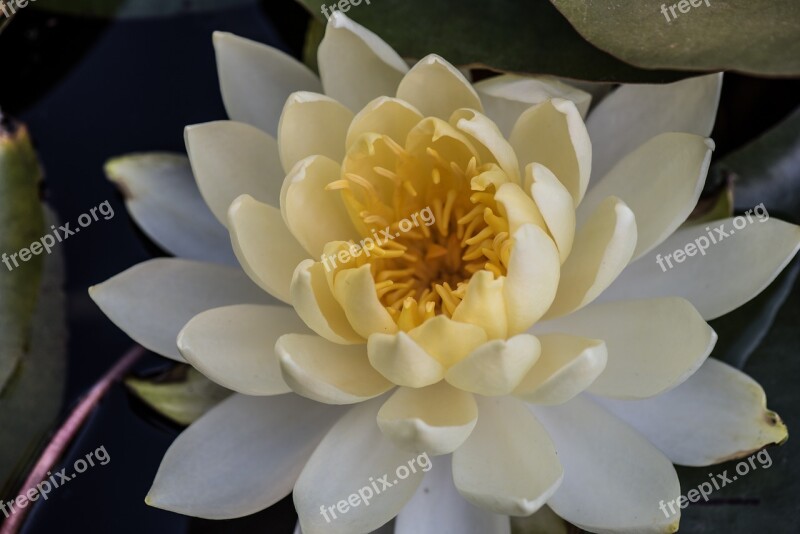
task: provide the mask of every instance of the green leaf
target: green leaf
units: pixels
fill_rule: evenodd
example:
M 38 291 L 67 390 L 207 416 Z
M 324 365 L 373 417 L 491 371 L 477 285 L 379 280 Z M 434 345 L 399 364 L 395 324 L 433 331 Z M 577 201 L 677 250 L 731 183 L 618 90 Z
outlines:
M 627 64 L 596 48 L 581 37 L 548 1 L 491 0 L 461 0 L 456 4 L 423 0 L 379 0 L 350 7 L 346 15 L 379 35 L 404 57 L 419 59 L 431 53 L 437 53 L 455 65 L 490 68 L 499 71 L 546 74 L 596 81 L 665 83 L 695 74 L 666 71 L 642 70 Z M 330 6 L 332 0 L 297 0 L 320 20 L 326 20 L 320 9 L 323 4 Z
M 630 64 L 646 68 L 716 71 L 731 70 L 762 75 L 800 75 L 800 41 L 798 34 L 800 23 L 800 4 L 795 0 L 706 0 L 651 2 L 629 0 L 614 2 L 575 0 L 550 0 L 580 33 L 584 37 L 595 46 Z M 678 5 L 688 9 L 686 13 L 680 12 Z M 666 16 L 661 12 L 662 4 L 667 11 Z M 669 10 L 673 5 L 676 17 Z
M 34 3 L 29 4 L 41 10 L 59 13 L 92 17 L 141 18 L 170 16 L 238 7 L 255 3 L 258 0 L 108 0 L 39 0 Z
M 66 325 L 65 296 L 63 292 L 63 262 L 60 250 L 54 249 L 44 260 L 44 268 L 25 348 L 14 375 L 0 397 L 0 487 L 7 496 L 39 448 L 42 439 L 58 415 L 60 409 L 65 377 L 67 329 Z M 57 223 L 55 216 L 48 211 L 46 221 L 48 225 Z
M 31 256 L 26 263 L 18 255 L 20 250 L 28 247 L 42 236 L 44 229 L 43 211 L 39 198 L 39 185 L 42 175 L 26 128 L 3 118 L 0 112 L 0 229 L 0 253 L 2 257 L 0 283 L 0 395 L 27 350 L 32 316 L 39 296 L 42 267 L 42 255 Z
M 229 395 L 230 391 L 212 382 L 191 366 L 183 365 L 178 365 L 167 373 L 154 379 L 146 380 L 131 378 L 125 380 L 126 385 L 141 399 L 157 412 L 182 425 L 189 425 Z

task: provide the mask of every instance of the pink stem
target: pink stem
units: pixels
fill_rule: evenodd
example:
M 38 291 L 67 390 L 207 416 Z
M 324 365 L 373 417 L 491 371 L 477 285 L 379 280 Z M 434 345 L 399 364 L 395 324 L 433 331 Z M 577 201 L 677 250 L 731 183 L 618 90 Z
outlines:
M 47 474 L 61 457 L 92 411 L 114 383 L 123 377 L 145 352 L 144 348 L 137 345 L 130 349 L 92 388 L 88 393 L 78 404 L 52 438 L 22 486 L 23 490 L 20 495 L 35 487 L 37 483 L 45 479 Z M 30 507 L 17 509 L 0 527 L 0 534 L 17 534 Z

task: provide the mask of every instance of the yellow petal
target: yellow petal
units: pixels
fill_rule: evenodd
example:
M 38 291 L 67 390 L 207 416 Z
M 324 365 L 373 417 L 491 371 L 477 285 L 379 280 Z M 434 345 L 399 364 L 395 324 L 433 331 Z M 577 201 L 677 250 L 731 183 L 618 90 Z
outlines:
M 531 197 L 527 195 L 519 185 L 512 183 L 500 185 L 497 191 L 495 198 L 501 210 L 501 214 L 507 218 L 511 235 L 516 234 L 520 227 L 526 224 L 533 224 L 547 232 L 548 229 L 543 218 L 539 208 Z
M 391 334 L 397 332 L 398 328 L 388 311 L 383 307 L 378 298 L 369 263 L 358 268 L 342 270 L 336 274 L 334 282 L 334 295 L 341 306 L 354 330 L 366 339 L 373 333 Z
M 398 385 L 416 388 L 427 386 L 440 381 L 444 375 L 444 368 L 441 363 L 434 358 L 423 349 L 405 332 L 400 332 L 395 335 L 381 334 L 374 334 L 369 337 L 367 348 L 369 360 L 375 369 L 392 382 Z
M 405 145 L 408 134 L 424 117 L 413 106 L 399 99 L 387 97 L 379 97 L 371 102 L 357 114 L 350 124 L 346 139 L 346 148 L 350 148 L 359 136 L 368 133 L 374 133 L 388 136 L 402 146 Z
M 558 248 L 562 265 L 570 253 L 573 245 L 576 226 L 576 216 L 574 202 L 569 192 L 553 173 L 546 167 L 537 163 L 532 163 L 526 167 L 525 190 L 529 191 L 539 210 L 549 232 Z
M 476 147 L 483 147 L 486 155 L 482 158 L 484 163 L 491 162 L 496 162 L 514 183 L 520 183 L 519 163 L 513 148 L 503 136 L 496 125 L 486 116 L 472 109 L 458 109 L 450 118 L 449 123 L 468 136 Z
M 521 334 L 507 340 L 493 340 L 479 347 L 447 371 L 445 378 L 450 384 L 461 389 L 486 396 L 506 395 L 513 391 L 528 373 L 539 357 L 541 348 L 538 338 L 529 334 Z
M 429 354 L 440 362 L 447 368 L 464 358 L 475 349 L 487 341 L 487 335 L 482 328 L 469 324 L 457 322 L 442 315 L 438 315 L 409 332 L 409 336 Z
M 506 338 L 507 324 L 504 293 L 503 295 L 504 278 L 494 279 L 494 275 L 488 271 L 483 270 L 475 273 L 469 281 L 465 297 L 458 305 L 452 315 L 452 320 L 477 325 L 485 330 L 489 339 Z

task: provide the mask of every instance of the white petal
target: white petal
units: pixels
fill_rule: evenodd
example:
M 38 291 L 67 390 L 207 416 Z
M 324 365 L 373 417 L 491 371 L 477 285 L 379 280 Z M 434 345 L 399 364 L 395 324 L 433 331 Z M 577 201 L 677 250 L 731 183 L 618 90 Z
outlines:
M 366 264 L 358 268 L 345 269 L 335 274 L 334 295 L 344 311 L 349 323 L 357 333 L 366 338 L 375 333 L 391 334 L 398 331 L 397 325 L 379 301 L 375 287 L 370 265 Z
M 601 203 L 587 222 L 577 233 L 570 256 L 561 268 L 561 276 L 557 293 L 545 319 L 561 316 L 579 309 L 592 301 L 612 283 L 628 264 L 636 246 L 637 234 L 637 226 L 634 214 L 619 198 L 610 197 Z
M 510 397 L 494 397 L 479 399 L 479 421 L 468 440 L 453 455 L 453 479 L 458 491 L 471 503 L 493 512 L 508 515 L 530 515 L 540 508 L 558 488 L 564 475 L 553 444 L 545 429 L 525 407 L 523 403 Z
M 201 313 L 190 320 L 178 335 L 177 342 L 180 352 L 187 361 L 213 381 L 229 389 L 248 395 L 274 395 L 291 392 L 290 388 L 283 379 L 276 356 L 271 349 L 279 337 L 290 332 L 308 332 L 307 328 L 291 308 L 283 306 L 234 305 L 212 309 Z
M 688 301 L 680 298 L 660 298 L 595 304 L 562 318 L 538 324 L 535 331 L 562 332 L 604 340 L 608 350 L 608 361 L 604 371 L 592 385 L 590 391 L 599 395 L 629 399 L 652 397 L 673 388 L 684 381 L 698 369 L 709 355 L 717 340 L 717 335 Z
M 505 136 L 509 136 L 517 120 L 522 113 L 532 106 L 554 98 L 558 98 L 572 101 L 576 106 L 582 117 L 586 116 L 591 100 L 590 94 L 564 83 L 553 77 L 547 76 L 520 76 L 512 74 L 504 74 L 476 83 L 474 87 L 480 96 L 487 114 L 498 126 Z
M 294 501 L 304 534 L 351 534 L 355 532 L 370 532 L 391 520 L 415 492 L 424 474 L 417 457 L 394 446 L 381 432 L 375 421 L 382 399 L 376 399 L 355 406 L 331 429 L 314 452 L 301 474 L 294 488 Z M 328 522 L 324 517 L 321 507 L 327 508 Z M 336 508 L 340 502 L 345 512 Z M 390 486 L 386 487 L 381 478 Z
M 549 168 L 564 185 L 571 194 L 576 206 L 580 203 L 588 186 L 592 159 L 592 148 L 586 128 L 576 107 L 571 101 L 560 99 L 553 99 L 530 108 L 520 116 L 511 133 L 510 141 L 516 152 L 522 171 L 531 163 L 539 163 Z
M 576 225 L 576 219 L 574 202 L 569 192 L 551 171 L 547 167 L 533 162 L 525 168 L 525 190 L 529 191 L 539 210 L 549 232 L 558 248 L 562 265 L 571 252 L 574 240 Z
M 196 260 L 235 265 L 237 260 L 233 255 L 227 233 L 207 207 L 197 187 L 188 159 L 184 156 L 167 153 L 151 153 L 126 156 L 113 159 L 106 164 L 105 170 L 110 180 L 116 183 L 124 196 L 127 209 L 138 225 L 154 242 L 175 256 Z
M 466 323 L 461 323 L 442 315 L 438 315 L 433 318 L 427 320 L 421 325 L 409 331 L 408 335 L 428 353 L 440 362 L 447 368 L 456 363 L 487 341 L 487 335 L 482 328 Z
M 400 448 L 418 453 L 423 452 L 433 455 L 449 454 L 463 444 L 474 428 L 478 417 L 478 409 L 473 395 L 452 387 L 443 381 L 434 385 L 417 389 L 401 387 L 384 403 L 377 415 L 377 422 L 383 433 L 388 437 Z
M 134 266 L 102 283 L 89 288 L 90 296 L 106 315 L 135 341 L 151 351 L 182 362 L 176 341 L 177 334 L 191 318 L 205 310 L 233 304 L 271 304 L 271 299 L 247 278 L 241 269 L 186 260 L 164 258 L 151 260 Z
M 331 342 L 318 336 L 308 335 L 287 334 L 281 337 L 275 346 L 284 378 L 295 392 L 311 399 L 329 404 L 351 404 L 361 402 L 380 395 L 391 389 L 393 385 L 376 372 L 368 361 L 366 347 L 362 345 L 342 345 Z
M 376 333 L 370 336 L 367 345 L 370 362 L 374 368 L 395 384 L 410 387 L 424 387 L 440 381 L 444 376 L 445 367 L 440 362 L 422 348 L 404 332 L 400 332 L 394 335 Z
M 354 111 L 358 111 L 375 98 L 382 96 L 393 96 L 402 78 L 408 70 L 407 65 L 399 55 L 377 35 L 353 21 L 339 11 L 335 11 L 329 20 L 325 35 L 318 49 L 318 64 L 325 92 Z
M 577 212 L 579 226 L 583 225 L 597 206 L 608 196 L 621 197 L 636 216 L 638 237 L 634 260 L 648 252 L 668 237 L 685 221 L 696 205 L 704 186 L 714 144 L 711 140 L 697 135 L 681 133 L 665 133 L 651 139 L 635 149 L 621 161 L 588 192 Z
M 375 133 L 388 136 L 402 146 L 405 146 L 407 135 L 424 117 L 413 106 L 399 99 L 388 97 L 379 97 L 371 102 L 355 116 L 349 127 L 346 140 L 348 150 L 362 134 Z
M 592 174 L 597 178 L 604 176 L 618 161 L 650 138 L 665 132 L 684 132 L 706 137 L 711 133 L 716 116 L 722 82 L 722 73 L 691 78 L 665 85 L 623 85 L 603 100 L 590 114 L 586 124 L 592 141 L 594 156 Z
M 341 413 L 341 409 L 313 402 L 293 394 L 270 397 L 256 397 L 234 394 L 197 420 L 177 438 L 165 455 L 146 500 L 148 505 L 186 515 L 211 519 L 228 519 L 246 516 L 267 508 L 290 493 L 301 470 L 314 449 Z
M 303 90 L 321 92 L 321 83 L 314 73 L 304 65 L 285 53 L 268 46 L 224 32 L 215 32 L 213 37 L 223 101 L 229 117 L 234 120 L 249 123 L 272 135 L 276 135 L 279 118 L 285 101 L 292 92 Z
M 770 444 L 784 442 L 788 436 L 787 429 L 776 413 L 766 409 L 766 398 L 763 388 L 751 377 L 724 363 L 710 357 L 698 371 L 677 388 L 656 397 L 634 401 L 625 401 L 597 398 L 596 401 L 635 428 L 677 464 L 693 466 L 707 466 L 746 456 Z
M 461 389 L 486 396 L 507 395 L 516 388 L 539 358 L 541 348 L 538 338 L 528 334 L 521 334 L 506 340 L 492 340 L 474 350 L 465 358 L 451 367 L 445 375 L 447 382 Z
M 227 212 L 233 200 L 243 194 L 249 194 L 257 200 L 278 207 L 283 175 L 278 156 L 277 144 L 275 139 L 250 125 L 231 121 L 219 121 L 186 127 L 185 132 L 186 144 L 195 177 L 204 199 L 216 217 L 223 225 L 227 224 Z
M 483 112 L 479 97 L 467 79 L 454 67 L 439 55 L 431 54 L 419 61 L 405 76 L 400 83 L 397 92 L 397 97 L 408 102 L 415 107 L 426 117 L 438 117 L 446 122 L 455 110 L 462 108 L 468 108 Z
M 800 227 L 777 220 L 751 216 L 752 222 L 736 230 L 732 218 L 716 221 L 707 226 L 699 225 L 680 229 L 654 250 L 626 268 L 616 281 L 601 297 L 602 301 L 665 296 L 680 296 L 690 301 L 706 320 L 714 319 L 737 308 L 757 295 L 769 285 L 792 259 L 800 248 Z M 682 248 L 680 264 L 671 255 Z M 729 236 L 720 240 L 716 227 Z M 685 254 L 689 245 L 693 254 Z M 743 216 L 740 221 L 748 222 Z
M 310 156 L 320 155 L 340 163 L 345 155 L 345 141 L 348 129 L 354 116 L 352 112 L 334 99 L 321 94 L 306 92 L 298 92 L 291 95 L 287 100 L 281 116 L 278 131 L 278 141 L 281 163 L 285 172 L 289 173 L 298 162 Z
M 399 514 L 395 522 L 395 534 L 444 534 L 448 533 L 469 534 L 511 534 L 510 525 L 508 517 L 486 511 L 471 504 L 460 496 L 453 484 L 451 462 L 449 458 L 441 458 L 427 466 L 428 472 L 412 498 Z
M 288 227 L 297 240 L 313 258 L 320 258 L 323 254 L 325 245 L 332 241 L 356 240 L 360 237 L 352 223 L 341 196 L 338 191 L 329 191 L 325 189 L 328 184 L 339 179 L 341 170 L 339 164 L 325 156 L 312 156 L 298 163 L 285 178 L 286 184 L 281 200 L 281 212 Z
M 659 509 L 659 503 L 677 499 L 680 493 L 679 481 L 674 468 L 667 458 L 637 432 L 582 395 L 565 404 L 551 407 L 536 406 L 532 409 L 552 437 L 564 468 L 564 477 L 561 486 L 549 500 L 548 505 L 562 518 L 588 531 L 598 533 L 653 533 L 676 532 L 681 510 L 676 515 L 668 517 Z
M 548 334 L 538 337 L 541 344 L 541 355 L 539 359 L 515 389 L 514 394 L 529 402 L 537 404 L 553 405 L 565 403 L 581 393 L 596 380 L 606 366 L 607 358 L 607 349 L 605 343 L 600 340 L 562 334 Z

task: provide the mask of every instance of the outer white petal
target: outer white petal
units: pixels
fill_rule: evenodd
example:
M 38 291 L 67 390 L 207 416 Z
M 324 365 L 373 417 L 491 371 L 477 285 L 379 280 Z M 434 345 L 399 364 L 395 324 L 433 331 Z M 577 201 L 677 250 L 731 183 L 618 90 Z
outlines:
M 668 237 L 685 221 L 696 205 L 704 185 L 714 145 L 713 141 L 693 134 L 677 133 L 664 133 L 647 141 L 629 154 L 621 161 L 588 192 L 577 212 L 578 225 L 582 226 L 605 198 L 609 196 L 616 196 L 624 200 L 636 217 L 638 238 L 634 258 L 640 257 L 651 250 Z
M 340 408 L 316 403 L 292 394 L 270 397 L 256 397 L 234 394 L 197 420 L 176 439 L 165 455 L 146 500 L 149 505 L 182 514 L 210 519 L 230 519 L 252 514 L 270 506 L 290 493 L 304 465 L 319 442 L 342 412 Z
M 230 121 L 218 121 L 186 127 L 185 140 L 193 171 L 203 198 L 219 221 L 226 226 L 228 209 L 233 200 L 243 194 L 248 194 L 258 200 L 274 206 L 278 206 L 283 175 L 278 156 L 277 144 L 275 139 L 254 127 L 247 124 Z
M 437 117 L 447 122 L 455 110 L 462 108 L 469 108 L 482 112 L 483 110 L 479 97 L 470 83 L 457 69 L 440 56 L 431 54 L 419 61 L 405 76 L 400 83 L 397 92 L 397 97 L 408 102 L 415 107 L 426 117 Z
M 374 420 L 381 405 L 381 398 L 354 406 L 328 433 L 314 452 L 302 472 L 294 488 L 294 501 L 304 534 L 351 534 L 355 532 L 369 532 L 390 521 L 413 495 L 425 474 L 417 464 L 418 458 L 412 454 L 397 448 L 383 435 Z M 368 507 L 364 501 L 365 490 L 355 505 L 349 502 L 349 496 L 364 488 L 383 488 L 383 484 L 377 480 L 385 474 L 389 487 L 379 493 L 372 491 L 373 498 L 368 500 Z M 320 506 L 334 506 L 333 518 L 328 523 L 321 513 Z M 336 505 L 345 500 L 346 513 L 336 512 Z M 408 465 L 413 459 L 416 473 Z M 375 479 L 373 487 L 371 477 Z
M 442 457 L 425 466 L 428 472 L 414 495 L 405 507 L 400 512 L 395 522 L 394 534 L 443 534 L 447 533 L 470 534 L 511 534 L 510 525 L 508 517 L 486 511 L 471 504 L 460 496 L 452 482 L 451 459 Z
M 281 116 L 278 131 L 278 143 L 282 168 L 287 174 L 300 161 L 310 156 L 319 155 L 324 156 L 336 162 L 341 162 L 345 154 L 345 142 L 348 129 L 354 116 L 352 112 L 334 99 L 322 94 L 307 92 L 292 93 L 287 100 Z
M 102 283 L 89 288 L 90 296 L 106 315 L 135 341 L 150 350 L 172 359 L 182 361 L 175 338 L 185 324 L 196 315 L 206 310 L 232 304 L 271 304 L 271 299 L 240 270 L 235 268 L 186 260 L 164 258 L 151 260 L 134 266 Z
M 509 515 L 530 515 L 540 508 L 557 489 L 564 475 L 554 446 L 546 430 L 526 408 L 523 403 L 511 397 L 494 397 L 479 399 L 479 421 L 468 440 L 453 455 L 453 479 L 458 491 L 470 502 L 492 512 Z
M 303 90 L 321 92 L 322 86 L 316 75 L 304 65 L 288 55 L 274 48 L 224 32 L 215 32 L 213 38 L 223 101 L 229 117 L 234 120 L 249 123 L 272 135 L 276 134 L 279 119 L 285 100 L 293 92 Z
M 336 99 L 354 111 L 358 111 L 375 98 L 382 96 L 393 96 L 408 67 L 401 57 L 377 35 L 353 21 L 339 11 L 335 11 L 329 20 L 325 35 L 318 49 L 318 62 L 325 93 Z
M 473 395 L 453 387 L 442 381 L 434 385 L 417 389 L 401 387 L 384 403 L 377 415 L 377 422 L 383 433 L 388 437 L 400 448 L 418 453 L 423 452 L 433 455 L 449 454 L 463 444 L 474 428 L 478 417 L 478 409 Z
M 480 97 L 488 115 L 498 126 L 507 138 L 510 134 L 514 125 L 522 113 L 532 106 L 554 98 L 559 98 L 572 101 L 576 106 L 582 117 L 586 116 L 591 100 L 590 94 L 560 81 L 556 78 L 548 76 L 520 76 L 512 74 L 504 74 L 478 82 L 474 86 Z
M 539 163 L 549 168 L 564 185 L 571 194 L 576 206 L 580 203 L 588 186 L 592 161 L 592 146 L 586 128 L 576 107 L 571 101 L 560 99 L 553 99 L 530 108 L 520 116 L 511 133 L 510 141 L 516 152 L 523 172 L 529 163 Z
M 377 333 L 370 336 L 368 341 L 367 348 L 370 362 L 373 366 L 377 370 L 393 383 L 403 386 L 419 388 L 439 382 L 444 376 L 445 368 L 440 362 L 421 347 L 405 332 L 400 332 L 395 335 Z
M 189 160 L 184 156 L 168 153 L 150 153 L 125 156 L 110 160 L 104 168 L 109 179 L 117 184 L 124 196 L 127 209 L 140 228 L 161 247 L 179 257 L 196 260 L 235 265 L 236 259 L 232 253 L 228 236 L 224 229 L 215 218 L 203 200 L 191 171 Z
M 307 327 L 291 308 L 282 306 L 235 305 L 212 309 L 201 313 L 190 320 L 178 335 L 177 342 L 180 352 L 187 361 L 213 381 L 237 392 L 249 395 L 274 395 L 292 391 L 283 379 L 275 354 L 270 349 L 279 337 L 289 332 L 308 332 Z
M 673 388 L 687 379 L 703 364 L 717 341 L 717 335 L 689 302 L 682 298 L 664 298 L 594 304 L 565 317 L 536 325 L 536 332 L 568 332 L 572 334 L 603 339 L 608 347 L 608 362 L 603 372 L 590 388 L 591 393 L 610 397 L 630 399 L 652 397 Z
M 561 268 L 559 287 L 552 305 L 546 314 L 545 319 L 561 316 L 579 309 L 597 298 L 617 277 L 629 262 L 636 246 L 637 234 L 637 224 L 633 213 L 619 198 L 609 197 L 599 205 L 592 216 L 576 235 L 572 252 Z
M 747 375 L 711 357 L 697 372 L 677 388 L 653 398 L 634 401 L 623 401 L 600 398 L 594 399 L 614 414 L 634 427 L 678 465 L 707 466 L 746 456 L 769 444 L 784 442 L 788 436 L 786 427 L 776 413 L 766 409 L 766 396 L 761 386 Z
M 592 174 L 597 178 L 604 176 L 618 161 L 650 138 L 665 132 L 684 132 L 706 137 L 711 133 L 715 120 L 722 82 L 722 73 L 686 79 L 667 85 L 624 85 L 609 95 L 591 112 L 586 124 L 592 141 L 594 156 Z
M 774 280 L 800 249 L 800 227 L 773 219 L 758 222 L 760 218 L 751 216 L 754 222 L 737 231 L 731 218 L 713 222 L 707 226 L 700 225 L 680 229 L 654 250 L 626 268 L 616 281 L 601 297 L 601 301 L 667 296 L 680 296 L 690 301 L 706 320 L 714 319 L 737 308 L 761 292 Z M 681 264 L 671 259 L 672 269 L 665 260 L 665 256 L 692 244 L 694 257 L 684 256 Z M 725 233 L 736 232 L 720 241 L 714 228 L 721 228 Z M 706 250 L 699 252 L 698 246 L 705 246 Z M 712 243 L 710 236 L 718 242 Z
M 643 437 L 621 421 L 584 397 L 580 396 L 565 404 L 551 407 L 536 406 L 532 409 L 552 437 L 564 468 L 564 477 L 561 486 L 547 503 L 559 516 L 588 531 L 598 533 L 653 533 L 676 532 L 680 513 L 668 518 L 659 508 L 659 503 L 677 499 L 680 493 L 679 481 L 674 468 L 668 459 Z
M 562 334 L 548 334 L 540 336 L 541 348 L 541 357 L 522 380 L 514 391 L 515 395 L 531 403 L 550 405 L 561 404 L 570 400 L 582 392 L 596 380 L 606 366 L 607 358 L 607 349 L 605 343 L 600 340 Z
M 381 376 L 370 364 L 367 357 L 367 351 L 365 345 L 340 345 L 317 336 L 309 335 L 287 334 L 278 339 L 275 349 L 284 378 L 295 392 L 316 401 L 331 404 L 351 404 L 360 402 L 381 395 L 394 386 Z

